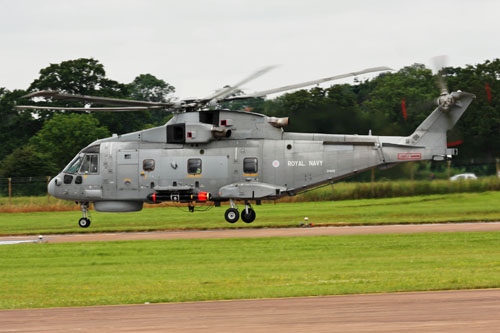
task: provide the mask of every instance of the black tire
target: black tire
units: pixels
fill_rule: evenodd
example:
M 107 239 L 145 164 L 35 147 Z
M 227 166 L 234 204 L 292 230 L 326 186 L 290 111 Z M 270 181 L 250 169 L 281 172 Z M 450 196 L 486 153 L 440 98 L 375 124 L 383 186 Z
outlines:
M 78 223 L 81 228 L 88 228 L 90 226 L 91 222 L 88 218 L 81 218 Z
M 227 222 L 232 223 L 234 223 L 238 221 L 239 217 L 239 213 L 237 209 L 233 208 L 230 208 L 226 210 L 224 215 Z
M 242 210 L 241 217 L 242 220 L 246 223 L 251 223 L 255 220 L 256 216 L 256 215 L 255 211 L 251 208 L 248 208 L 248 213 L 246 213 L 246 209 Z

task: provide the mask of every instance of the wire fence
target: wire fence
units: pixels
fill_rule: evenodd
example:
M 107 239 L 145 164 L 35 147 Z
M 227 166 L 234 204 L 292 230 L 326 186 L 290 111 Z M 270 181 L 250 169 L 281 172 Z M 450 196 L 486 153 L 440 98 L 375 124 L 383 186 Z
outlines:
M 52 178 L 51 176 L 38 176 L 36 177 L 18 177 L 0 178 L 0 197 L 9 197 L 9 201 L 13 196 L 42 196 L 46 194 L 48 195 L 47 188 L 48 184 Z

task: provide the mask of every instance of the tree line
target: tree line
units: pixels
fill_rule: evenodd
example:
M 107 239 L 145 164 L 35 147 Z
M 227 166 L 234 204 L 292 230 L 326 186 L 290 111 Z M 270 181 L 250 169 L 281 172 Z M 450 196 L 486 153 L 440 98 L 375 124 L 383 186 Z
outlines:
M 125 114 L 100 112 L 90 113 L 14 110 L 14 104 L 33 104 L 33 101 L 23 100 L 22 96 L 28 93 L 41 90 L 57 90 L 65 93 L 164 102 L 175 99 L 175 87 L 151 74 L 139 74 L 131 83 L 121 83 L 107 77 L 103 64 L 94 59 L 81 58 L 50 65 L 40 70 L 40 75 L 24 90 L 9 90 L 0 86 L 0 177 L 17 177 L 55 175 L 84 147 L 94 140 L 109 136 L 113 133 L 121 134 L 164 124 L 172 116 L 160 110 L 129 112 Z M 335 84 L 327 88 L 316 87 L 289 93 L 270 99 L 261 98 L 223 103 L 222 107 L 261 113 L 278 117 L 288 116 L 291 120 L 286 131 L 356 134 L 366 134 L 370 131 L 375 135 L 409 135 L 435 107 L 434 101 L 439 95 L 436 75 L 422 64 L 415 64 L 394 72 L 383 73 L 371 80 L 357 81 L 353 84 Z M 462 90 L 475 94 L 476 98 L 449 136 L 450 145 L 459 147 L 459 156 L 453 163 L 458 164 L 473 160 L 493 162 L 500 154 L 500 96 L 500 59 L 495 59 L 481 64 L 443 68 L 443 74 L 450 91 Z M 44 100 L 35 103 L 45 106 L 82 106 L 76 102 Z

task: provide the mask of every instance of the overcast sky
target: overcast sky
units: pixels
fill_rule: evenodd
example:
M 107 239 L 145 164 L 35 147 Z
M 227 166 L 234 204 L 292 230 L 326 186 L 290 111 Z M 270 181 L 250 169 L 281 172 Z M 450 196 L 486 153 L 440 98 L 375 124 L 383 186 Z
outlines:
M 25 89 L 38 75 L 39 70 L 53 63 L 84 57 L 91 57 L 100 61 L 105 67 L 108 77 L 123 83 L 129 83 L 139 74 L 150 73 L 175 86 L 179 97 L 202 97 L 227 84 L 232 84 L 265 65 L 281 65 L 262 77 L 245 85 L 246 91 L 251 92 L 383 65 L 398 69 L 414 63 L 429 63 L 430 57 L 447 53 L 450 66 L 462 66 L 500 57 L 500 43 L 496 35 L 500 32 L 500 0 L 446 1 L 441 0 L 399 1 L 380 0 L 374 1 L 282 0 L 248 1 L 226 0 L 213 1 L 93 0 L 78 1 L 64 0 L 0 0 L 0 87 L 11 89 Z

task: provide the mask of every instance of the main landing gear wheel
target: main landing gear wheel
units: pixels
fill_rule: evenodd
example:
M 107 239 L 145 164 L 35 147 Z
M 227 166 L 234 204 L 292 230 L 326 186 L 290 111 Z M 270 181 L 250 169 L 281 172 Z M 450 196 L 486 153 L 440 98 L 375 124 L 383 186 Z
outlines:
M 246 223 L 251 223 L 255 220 L 256 216 L 256 215 L 255 211 L 251 208 L 246 209 L 242 210 L 241 217 L 242 220 Z
M 225 218 L 227 222 L 231 223 L 235 223 L 239 218 L 239 213 L 237 209 L 233 208 L 230 208 L 225 211 Z
M 84 217 L 80 219 L 78 223 L 80 227 L 85 228 L 86 228 L 90 226 L 91 222 L 88 218 L 87 218 Z

